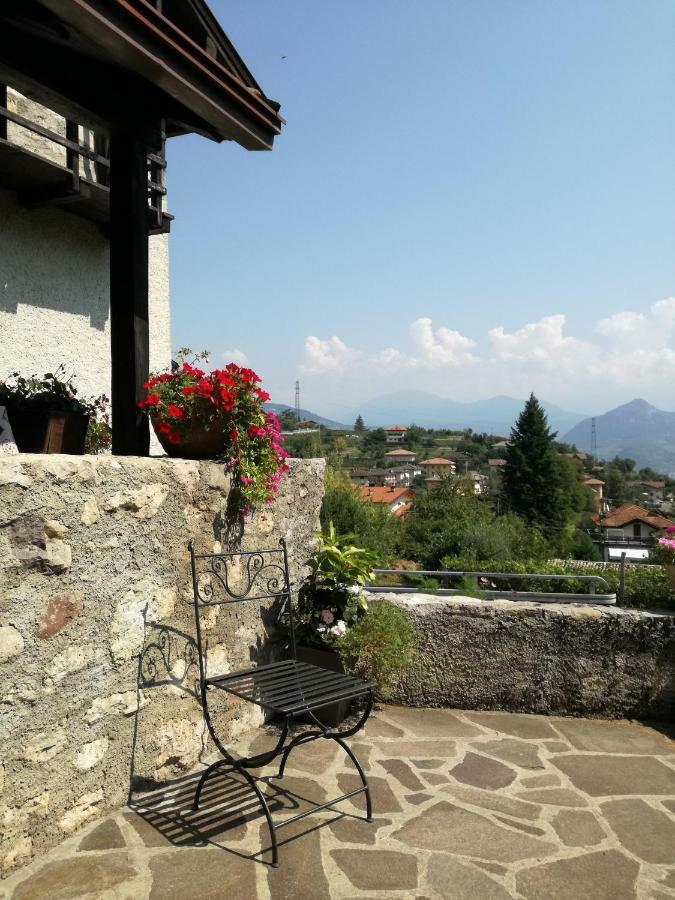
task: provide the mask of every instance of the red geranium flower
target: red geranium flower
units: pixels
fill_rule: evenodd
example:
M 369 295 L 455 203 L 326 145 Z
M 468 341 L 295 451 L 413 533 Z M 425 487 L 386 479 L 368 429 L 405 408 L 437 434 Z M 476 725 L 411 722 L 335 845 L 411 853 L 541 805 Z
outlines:
M 173 404 L 169 404 L 168 409 L 168 413 L 171 417 L 176 418 L 185 418 L 185 411 L 181 408 Z

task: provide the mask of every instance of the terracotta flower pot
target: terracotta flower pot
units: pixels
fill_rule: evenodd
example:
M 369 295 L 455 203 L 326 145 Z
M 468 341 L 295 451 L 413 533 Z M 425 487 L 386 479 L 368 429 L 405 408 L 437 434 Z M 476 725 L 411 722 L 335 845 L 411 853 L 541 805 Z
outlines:
M 60 413 L 43 410 L 29 411 L 24 410 L 18 411 L 9 407 L 7 413 L 17 446 L 20 452 L 31 453 L 47 453 L 84 454 L 89 415 L 80 413 Z
M 224 428 L 214 427 L 208 430 L 200 425 L 194 425 L 186 430 L 180 443 L 173 443 L 167 440 L 167 436 L 159 432 L 156 424 L 153 420 L 153 428 L 160 443 L 168 456 L 177 458 L 196 459 L 208 459 L 222 455 L 229 444 L 228 434 Z

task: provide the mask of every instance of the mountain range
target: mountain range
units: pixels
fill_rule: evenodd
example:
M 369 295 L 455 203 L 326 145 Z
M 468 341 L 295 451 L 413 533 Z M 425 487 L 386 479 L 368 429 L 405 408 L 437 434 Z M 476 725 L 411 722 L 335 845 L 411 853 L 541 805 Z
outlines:
M 368 427 L 396 424 L 415 424 L 423 427 L 457 429 L 471 428 L 475 431 L 507 436 L 524 405 L 524 400 L 504 395 L 472 402 L 460 402 L 441 397 L 430 392 L 411 390 L 405 390 L 387 394 L 365 402 L 349 416 L 349 421 L 354 421 L 356 415 L 361 414 Z M 582 414 L 568 411 L 545 401 L 541 401 L 552 429 L 560 434 L 568 431 L 585 418 Z
M 338 429 L 340 430 L 349 428 L 349 426 L 321 416 L 311 411 L 302 408 L 299 410 L 301 418 L 313 421 L 329 429 Z M 263 405 L 267 411 L 275 413 L 277 416 L 286 411 L 296 411 L 286 404 L 280 404 L 268 402 Z
M 595 418 L 597 445 L 597 456 L 608 460 L 615 456 L 633 458 L 638 468 L 648 466 L 659 472 L 670 474 L 675 472 L 675 412 L 662 411 L 642 399 L 635 399 Z M 587 417 L 570 429 L 562 438 L 566 442 L 575 444 L 579 449 L 588 452 L 591 440 L 592 420 Z

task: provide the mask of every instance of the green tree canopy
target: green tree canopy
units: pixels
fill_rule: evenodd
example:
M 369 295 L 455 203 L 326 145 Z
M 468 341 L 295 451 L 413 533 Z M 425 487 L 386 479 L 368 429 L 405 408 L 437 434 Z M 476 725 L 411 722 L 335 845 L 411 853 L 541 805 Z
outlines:
M 502 487 L 506 508 L 521 517 L 527 524 L 537 526 L 547 535 L 558 533 L 564 529 L 570 509 L 570 500 L 565 491 L 564 473 L 554 444 L 556 435 L 549 429 L 545 412 L 532 393 L 511 432 L 510 443 L 505 452 L 506 463 L 502 471 Z
M 362 416 L 359 414 L 356 419 L 354 425 L 354 431 L 361 432 L 365 431 L 365 424 Z

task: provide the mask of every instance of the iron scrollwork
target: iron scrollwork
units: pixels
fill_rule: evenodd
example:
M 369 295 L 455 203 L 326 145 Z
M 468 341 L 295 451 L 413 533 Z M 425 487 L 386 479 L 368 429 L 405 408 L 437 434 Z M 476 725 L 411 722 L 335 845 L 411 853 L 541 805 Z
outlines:
M 266 596 L 279 596 L 289 591 L 284 565 L 280 563 L 272 562 L 261 553 L 248 554 L 241 576 L 237 573 L 234 577 L 226 558 L 214 555 L 208 558 L 208 569 L 197 574 L 197 592 L 200 603 L 206 604 L 245 600 L 253 594 L 256 586 Z M 217 589 L 219 585 L 224 595 Z M 239 584 L 233 586 L 235 579 Z

